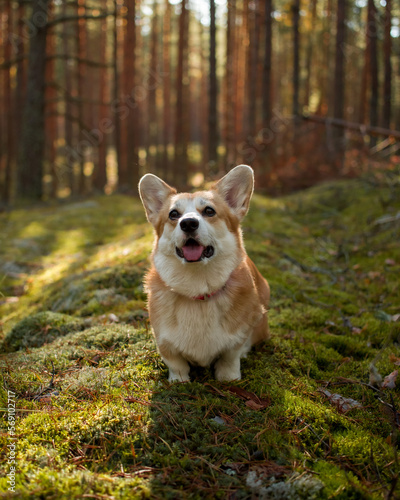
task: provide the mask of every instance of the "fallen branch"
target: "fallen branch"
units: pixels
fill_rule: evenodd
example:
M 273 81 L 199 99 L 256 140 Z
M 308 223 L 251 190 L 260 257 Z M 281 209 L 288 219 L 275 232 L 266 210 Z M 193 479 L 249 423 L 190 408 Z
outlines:
M 327 126 L 331 125 L 352 130 L 358 130 L 361 134 L 391 136 L 400 139 L 400 132 L 394 130 L 362 124 L 351 122 L 341 119 L 327 117 L 323 117 L 315 115 L 302 115 L 302 119 L 326 124 Z
M 48 386 L 41 389 L 39 393 L 32 399 L 35 401 L 40 400 L 45 392 L 54 388 L 54 383 L 53 385 L 55 374 L 55 370 L 53 361 L 51 361 L 52 369 L 52 374 L 51 379 Z

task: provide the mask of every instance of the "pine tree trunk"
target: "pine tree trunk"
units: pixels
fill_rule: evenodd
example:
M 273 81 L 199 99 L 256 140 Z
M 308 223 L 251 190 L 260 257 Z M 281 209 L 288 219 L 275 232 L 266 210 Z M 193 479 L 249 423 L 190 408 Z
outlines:
M 309 33 L 309 37 L 306 55 L 306 68 L 305 95 L 305 106 L 309 107 L 310 102 L 311 90 L 311 83 L 313 71 L 312 62 L 314 50 L 313 49 L 315 45 L 315 37 L 313 32 Z M 310 0 L 311 18 L 311 25 L 315 27 L 317 15 L 317 0 Z
M 264 49 L 263 80 L 263 115 L 262 120 L 263 124 L 263 128 L 269 128 L 272 115 L 272 15 L 273 9 L 272 0 L 265 0 L 265 34 Z
M 119 76 L 118 69 L 119 71 L 118 58 L 119 53 L 118 46 L 118 4 L 117 0 L 113 0 L 114 11 L 113 24 L 113 53 L 112 57 L 113 65 L 113 89 L 112 106 L 114 117 L 114 139 L 115 155 L 117 164 L 118 180 L 118 186 L 119 190 L 125 190 L 128 184 L 128 174 L 126 170 L 126 162 L 122 162 L 121 147 L 121 127 L 119 110 L 120 106 L 119 91 Z
M 170 132 L 172 127 L 171 118 L 171 91 L 170 87 L 171 81 L 170 70 L 171 72 L 170 53 L 171 18 L 171 7 L 169 0 L 165 0 L 163 27 L 163 158 L 162 173 L 167 180 L 170 180 L 170 173 L 169 164 L 168 149 L 171 139 L 171 134 Z
M 235 40 L 236 0 L 231 0 L 228 4 L 228 15 L 227 34 L 226 57 L 225 90 L 224 116 L 225 144 L 226 153 L 225 166 L 225 172 L 235 165 L 236 158 L 235 149 L 235 123 L 236 119 L 235 115 L 236 107 L 236 89 L 235 66 Z
M 104 136 L 100 139 L 98 147 L 98 159 L 97 166 L 94 172 L 93 185 L 99 191 L 103 193 L 107 182 L 106 162 L 107 154 L 107 134 L 105 133 L 106 127 L 102 124 L 105 124 L 108 117 L 108 107 L 106 104 L 108 94 L 107 81 L 107 67 L 103 65 L 100 69 L 99 81 L 99 98 L 100 102 L 99 107 L 99 127 Z M 106 54 L 106 40 L 107 20 L 106 18 L 101 21 L 100 44 L 100 60 L 104 65 L 107 61 Z
M 264 24 L 265 28 L 264 39 L 264 50 L 263 69 L 262 86 L 263 90 L 262 99 L 262 124 L 263 134 L 262 138 L 266 143 L 261 154 L 262 158 L 260 172 L 260 177 L 261 187 L 266 187 L 268 173 L 271 169 L 272 159 L 272 151 L 270 135 L 271 131 L 272 109 L 272 24 L 273 0 L 265 0 L 264 11 Z
M 299 30 L 300 12 L 300 0 L 294 0 L 292 8 L 293 16 L 293 106 L 292 110 L 293 116 L 296 123 L 299 116 L 299 104 L 300 68 L 300 61 L 299 57 L 300 49 Z
M 392 49 L 391 30 L 392 26 L 391 13 L 391 0 L 386 0 L 384 24 L 384 87 L 383 104 L 382 127 L 390 129 L 391 119 L 391 111 L 392 91 L 391 87 L 392 81 L 392 74 L 391 55 Z
M 235 134 L 236 140 L 244 140 L 243 128 L 245 111 L 245 97 L 246 75 L 247 71 L 242 69 L 247 67 L 247 62 L 248 30 L 248 2 L 244 1 L 244 10 L 241 13 L 241 26 L 237 28 L 238 35 L 235 39 L 235 80 L 236 84 L 235 107 Z
M 199 30 L 200 44 L 200 69 L 201 73 L 200 88 L 200 103 L 201 103 L 199 115 L 200 115 L 199 119 L 200 123 L 199 125 L 201 138 L 201 148 L 202 154 L 201 161 L 203 168 L 203 174 L 205 179 L 210 179 L 210 176 L 208 160 L 208 156 L 209 122 L 208 124 L 209 116 L 209 47 L 209 41 L 207 35 L 206 36 L 204 27 L 200 22 Z
M 128 188 L 132 188 L 136 191 L 139 178 L 139 172 L 137 150 L 138 145 L 137 134 L 138 127 L 137 123 L 138 119 L 137 103 L 135 97 L 136 69 L 136 4 L 135 0 L 125 0 L 126 12 L 126 27 L 124 43 L 124 58 L 122 84 L 122 91 L 123 99 L 120 104 L 126 106 L 126 113 L 122 114 L 117 119 L 120 124 L 120 135 L 125 139 L 120 144 L 120 171 L 121 175 L 120 180 L 120 188 L 124 189 Z
M 367 26 L 366 41 L 366 45 L 364 53 L 364 61 L 362 73 L 361 84 L 359 105 L 358 120 L 360 124 L 365 124 L 366 120 L 366 116 L 367 108 L 369 82 L 370 70 L 370 41 L 368 33 L 368 28 Z
M 57 98 L 57 93 L 55 85 L 55 57 L 51 57 L 55 55 L 55 35 L 53 32 L 54 28 L 53 28 L 47 32 L 47 52 L 49 56 L 46 66 L 46 87 L 45 91 L 46 109 L 45 127 L 47 152 L 46 157 L 46 162 L 48 166 L 48 171 L 51 175 L 51 185 L 49 195 L 54 198 L 57 198 L 58 186 L 58 179 L 55 166 L 56 158 L 57 123 L 56 112 L 57 114 L 57 106 L 56 102 Z M 50 3 L 49 10 L 49 14 L 52 14 L 53 7 Z
M 216 63 L 216 32 L 215 9 L 215 0 L 210 0 L 210 41 L 209 64 L 209 101 L 208 124 L 208 162 L 212 170 L 218 161 L 217 151 L 218 143 L 218 137 L 217 116 L 218 112 L 217 105 L 217 95 L 218 91 L 217 86 Z
M 34 27 L 30 41 L 28 64 L 27 91 L 24 109 L 22 133 L 21 139 L 18 171 L 19 176 L 18 188 L 19 194 L 24 197 L 38 200 L 42 198 L 43 190 L 42 184 L 43 178 L 43 168 L 45 137 L 45 124 L 44 113 L 45 107 L 44 96 L 46 56 L 47 13 L 49 0 L 33 0 L 31 22 Z
M 149 129 L 147 148 L 147 154 L 148 166 L 153 171 L 158 172 L 159 168 L 158 149 L 158 127 L 157 112 L 156 99 L 158 83 L 157 69 L 158 65 L 158 26 L 159 22 L 158 9 L 158 4 L 157 0 L 153 0 L 153 10 L 150 46 L 150 70 L 149 83 L 148 106 L 148 117 L 149 121 L 148 125 Z
M 377 39 L 377 15 L 378 15 L 374 0 L 368 0 L 368 21 L 370 44 L 370 80 L 371 84 L 370 105 L 370 126 L 378 126 L 378 104 L 379 92 L 378 69 Z M 370 147 L 374 147 L 376 143 L 376 137 L 371 135 L 370 142 Z
M 85 107 L 86 83 L 86 68 L 85 63 L 82 62 L 85 58 L 88 40 L 87 41 L 86 22 L 84 19 L 78 19 L 76 29 L 77 37 L 77 48 L 76 46 L 78 60 L 77 69 L 77 95 L 78 99 L 77 104 L 77 112 L 79 127 L 79 139 L 83 131 L 83 125 L 85 122 Z M 84 172 L 85 164 L 85 154 L 83 150 L 80 155 L 79 164 L 78 189 L 80 194 L 84 194 L 86 191 L 86 181 Z M 84 15 L 86 11 L 85 0 L 77 0 L 76 11 L 78 15 Z
M 6 68 L 4 71 L 4 106 L 3 111 L 7 118 L 7 127 L 5 131 L 7 136 L 6 149 L 5 159 L 6 157 L 4 184 L 2 196 L 6 205 L 10 204 L 12 195 L 12 175 L 14 160 L 14 139 L 13 135 L 14 127 L 14 111 L 12 108 L 12 100 L 11 81 L 10 76 L 11 68 Z M 7 0 L 6 4 L 7 20 L 7 30 L 8 34 L 11 34 L 13 30 L 12 11 L 11 1 Z M 4 59 L 7 63 L 11 58 L 11 44 L 9 40 L 5 39 L 4 42 Z
M 335 63 L 334 80 L 333 111 L 333 117 L 339 119 L 344 119 L 345 99 L 345 50 L 346 36 L 346 0 L 338 0 L 337 5 L 337 18 L 336 41 Z M 334 147 L 337 154 L 333 157 L 334 167 L 339 168 L 342 166 L 344 158 L 344 129 L 335 126 L 334 131 Z
M 259 0 L 254 0 L 249 19 L 249 23 L 250 60 L 248 78 L 249 83 L 248 88 L 248 114 L 247 133 L 254 137 L 256 133 L 257 119 L 256 107 L 258 71 L 259 45 L 260 30 L 259 19 Z
M 190 124 L 184 120 L 187 112 L 187 102 L 186 98 L 187 82 L 187 61 L 188 21 L 187 0 L 182 0 L 181 5 L 181 12 L 179 22 L 178 62 L 177 71 L 176 94 L 176 112 L 175 135 L 175 177 L 179 188 L 184 188 L 187 184 L 187 130 Z
M 71 150 L 72 148 L 74 125 L 71 119 L 73 112 L 73 107 L 71 102 L 72 92 L 73 92 L 71 68 L 67 58 L 63 61 L 64 83 L 64 96 L 65 106 L 64 129 L 65 146 L 67 150 Z M 69 185 L 71 196 L 75 196 L 77 191 L 76 186 L 74 170 L 74 165 L 75 159 L 73 155 L 66 155 L 65 162 L 57 171 L 58 181 L 64 187 Z M 68 54 L 70 51 L 69 39 L 71 38 L 71 33 L 69 29 L 69 23 L 64 23 L 62 33 L 63 38 L 62 45 L 64 54 Z M 63 4 L 62 15 L 65 17 L 68 13 L 68 7 L 66 3 Z

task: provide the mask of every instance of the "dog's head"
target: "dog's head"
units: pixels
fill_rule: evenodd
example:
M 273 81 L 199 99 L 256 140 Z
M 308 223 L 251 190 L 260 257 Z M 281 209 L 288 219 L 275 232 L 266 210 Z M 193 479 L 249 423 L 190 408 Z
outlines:
M 212 274 L 229 275 L 238 264 L 244 252 L 240 228 L 240 223 L 248 210 L 254 184 L 253 169 L 244 165 L 239 165 L 233 169 L 220 180 L 208 191 L 201 191 L 194 193 L 179 193 L 155 175 L 147 174 L 140 180 L 139 191 L 149 222 L 154 226 L 156 233 L 156 240 L 153 253 L 155 266 L 165 281 L 170 284 L 173 274 L 182 270 L 182 264 L 191 269 L 190 275 L 202 275 L 207 268 L 208 281 L 211 288 Z

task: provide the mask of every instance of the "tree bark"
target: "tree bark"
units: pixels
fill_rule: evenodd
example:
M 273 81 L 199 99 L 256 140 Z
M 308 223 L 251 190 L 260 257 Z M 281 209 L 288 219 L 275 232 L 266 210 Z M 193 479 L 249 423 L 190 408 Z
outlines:
M 346 32 L 346 27 L 345 23 L 346 19 L 346 0 L 338 0 L 337 5 L 336 43 L 335 61 L 334 82 L 333 109 L 333 117 L 336 119 L 344 119 L 345 99 L 345 54 Z M 334 132 L 334 149 L 337 153 L 333 159 L 335 168 L 341 168 L 344 158 L 344 143 L 343 145 L 344 135 L 342 129 L 337 128 Z
M 107 66 L 100 67 L 99 97 L 100 101 L 99 110 L 99 128 L 103 134 L 103 135 L 100 139 L 98 147 L 98 157 L 97 168 L 95 169 L 93 183 L 95 188 L 103 194 L 107 181 L 106 162 L 107 154 L 107 135 L 104 131 L 106 127 L 103 126 L 108 117 L 107 95 L 108 91 L 107 84 Z M 105 17 L 101 22 L 100 45 L 100 60 L 106 62 L 106 40 L 107 20 Z
M 299 33 L 300 11 L 300 0 L 294 0 L 292 8 L 293 16 L 293 105 L 292 112 L 296 123 L 299 116 L 299 105 L 300 69 L 300 44 Z
M 250 13 L 249 22 L 249 26 L 250 60 L 248 77 L 249 81 L 248 90 L 248 115 L 247 132 L 252 136 L 256 135 L 257 117 L 257 109 L 256 105 L 257 93 L 258 67 L 260 34 L 259 11 L 260 7 L 259 0 L 254 0 Z
M 46 58 L 46 93 L 45 97 L 46 103 L 46 120 L 45 127 L 47 152 L 46 156 L 47 170 L 51 175 L 51 185 L 49 195 L 54 198 L 57 198 L 58 188 L 58 179 L 55 165 L 56 163 L 56 151 L 57 129 L 57 119 L 56 115 L 57 109 L 57 105 L 56 101 L 57 97 L 57 93 L 55 85 L 55 59 L 50 57 Z M 47 36 L 47 52 L 49 56 L 55 53 L 55 35 L 53 32 L 54 28 L 52 29 L 48 29 Z M 51 16 L 53 6 L 51 3 L 49 6 L 49 13 Z
M 175 176 L 179 188 L 184 188 L 187 184 L 187 144 L 188 130 L 189 124 L 187 120 L 185 123 L 185 115 L 187 112 L 187 101 L 186 96 L 188 83 L 187 80 L 187 65 L 188 21 L 187 0 L 182 0 L 181 5 L 181 11 L 179 21 L 178 63 L 177 67 L 176 98 L 175 148 L 175 163 L 176 167 Z
M 73 122 L 69 117 L 73 116 L 72 104 L 71 99 L 73 91 L 72 79 L 70 62 L 67 57 L 63 62 L 64 84 L 64 96 L 65 106 L 64 129 L 65 145 L 68 149 L 72 148 L 74 126 Z M 76 195 L 76 187 L 74 169 L 74 163 L 75 159 L 70 155 L 68 158 L 66 154 L 65 163 L 57 170 L 58 182 L 65 187 L 69 184 L 70 192 L 72 196 Z M 67 23 L 64 23 L 62 32 L 63 40 L 62 42 L 64 54 L 70 54 L 70 47 L 69 40 L 72 36 Z M 63 15 L 67 15 L 68 6 L 64 2 L 62 11 Z
M 157 102 L 156 102 L 158 82 L 157 70 L 158 62 L 158 27 L 159 23 L 158 6 L 158 0 L 153 0 L 153 10 L 150 46 L 150 72 L 149 83 L 148 106 L 148 127 L 149 131 L 147 145 L 147 158 L 148 164 L 152 171 L 158 172 L 159 168 L 158 147 L 158 131 L 157 108 Z
M 210 40 L 209 63 L 209 101 L 208 124 L 208 160 L 209 166 L 213 168 L 218 161 L 217 149 L 218 145 L 218 134 L 217 117 L 218 113 L 217 104 L 217 93 L 218 95 L 216 68 L 216 41 L 215 0 L 210 0 Z
M 125 189 L 128 184 L 128 174 L 126 170 L 126 162 L 123 163 L 121 155 L 121 134 L 120 111 L 121 105 L 119 97 L 119 86 L 118 43 L 118 4 L 117 0 L 113 0 L 114 9 L 113 28 L 113 99 L 112 106 L 114 121 L 114 142 L 118 176 L 118 189 Z
M 77 35 L 76 43 L 77 41 L 77 55 L 78 59 L 77 70 L 77 94 L 80 99 L 77 103 L 77 113 L 79 124 L 85 123 L 85 106 L 84 102 L 87 88 L 86 85 L 86 66 L 82 62 L 85 58 L 88 40 L 87 37 L 86 23 L 85 19 L 79 18 L 77 21 L 76 31 Z M 86 191 L 86 180 L 84 171 L 85 165 L 85 153 L 84 151 L 80 154 L 79 165 L 78 188 L 79 194 L 84 194 Z M 77 0 L 76 8 L 77 10 L 77 17 L 84 16 L 86 11 L 85 0 Z M 79 137 L 83 131 L 80 127 Z
M 265 30 L 264 51 L 263 74 L 263 108 L 262 122 L 264 128 L 269 128 L 272 115 L 272 22 L 273 4 L 272 0 L 265 0 Z
M 308 43 L 306 55 L 306 62 L 305 64 L 306 68 L 305 95 L 305 106 L 309 107 L 310 102 L 311 90 L 311 83 L 313 72 L 312 62 L 315 44 L 315 39 L 314 32 L 310 31 L 308 39 Z M 314 27 L 316 23 L 317 15 L 317 0 L 310 0 L 311 20 L 311 25 Z
M 168 181 L 170 179 L 170 175 L 168 149 L 171 139 L 171 135 L 170 131 L 172 126 L 171 119 L 171 90 L 170 86 L 171 80 L 170 46 L 171 26 L 171 5 L 168 0 L 165 0 L 163 27 L 163 109 L 163 158 L 162 173 Z
M 22 134 L 20 148 L 18 175 L 19 179 L 18 186 L 19 194 L 24 197 L 37 200 L 42 198 L 43 190 L 42 186 L 45 137 L 45 125 L 44 114 L 45 104 L 44 100 L 45 90 L 46 43 L 47 23 L 47 13 L 49 0 L 33 0 L 32 7 L 31 26 L 33 27 L 30 39 L 27 85 L 27 92 L 24 109 Z
M 391 120 L 392 84 L 392 72 L 391 57 L 392 47 L 391 30 L 392 26 L 391 11 L 391 0 L 386 0 L 384 23 L 384 82 L 383 103 L 382 126 L 385 128 L 390 128 Z
M 226 44 L 226 62 L 225 85 L 225 100 L 224 107 L 225 121 L 224 125 L 225 145 L 226 154 L 225 159 L 225 166 L 224 171 L 228 170 L 235 165 L 236 157 L 235 148 L 236 94 L 235 61 L 235 40 L 236 0 L 231 0 L 228 4 L 227 39 Z
M 5 131 L 7 136 L 5 159 L 5 171 L 3 191 L 3 197 L 4 201 L 7 205 L 10 204 L 12 196 L 12 176 L 14 160 L 14 139 L 13 135 L 14 129 L 14 114 L 12 96 L 10 72 L 11 72 L 11 68 L 7 68 L 4 72 L 4 112 L 7 118 L 6 124 L 7 126 Z M 7 30 L 8 34 L 11 34 L 13 30 L 12 10 L 11 1 L 7 0 L 6 4 L 7 20 Z M 10 40 L 6 39 L 4 41 L 4 58 L 6 62 L 11 59 L 11 45 Z
M 119 144 L 118 142 L 119 153 L 118 162 L 119 188 L 124 190 L 133 188 L 136 193 L 137 186 L 139 179 L 137 149 L 138 144 L 137 137 L 137 125 L 138 117 L 137 104 L 135 96 L 136 70 L 136 4 L 135 0 L 125 0 L 126 18 L 125 34 L 123 48 L 122 92 L 122 99 L 116 92 L 114 98 L 117 103 L 117 111 L 116 122 L 119 128 Z M 118 67 L 114 66 L 115 89 L 119 89 Z M 115 52 L 118 46 L 117 37 L 115 40 Z M 117 33 L 117 26 L 115 26 L 115 33 Z M 118 57 L 117 51 L 115 56 Z
M 377 38 L 378 40 L 377 31 L 377 17 L 378 13 L 375 4 L 374 0 L 368 0 L 368 34 L 370 41 L 370 80 L 371 84 L 370 103 L 370 126 L 378 126 L 378 106 L 379 92 L 378 69 Z M 376 138 L 371 136 L 370 143 L 370 147 L 374 147 L 376 143 Z

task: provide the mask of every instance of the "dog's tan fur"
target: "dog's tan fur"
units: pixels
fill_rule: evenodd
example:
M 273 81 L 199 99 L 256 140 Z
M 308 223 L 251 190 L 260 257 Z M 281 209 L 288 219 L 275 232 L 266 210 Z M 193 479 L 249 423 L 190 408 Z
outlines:
M 148 219 L 155 228 L 155 240 L 152 255 L 152 266 L 145 279 L 151 322 L 160 354 L 169 368 L 169 380 L 189 381 L 189 363 L 205 366 L 215 362 L 215 372 L 217 380 L 228 380 L 241 379 L 240 358 L 246 355 L 252 345 L 267 338 L 268 334 L 267 310 L 269 299 L 269 286 L 245 252 L 240 224 L 248 209 L 254 183 L 252 168 L 241 165 L 232 170 L 208 191 L 177 194 L 175 190 L 152 174 L 145 175 L 140 181 L 139 190 Z M 201 261 L 189 262 L 179 256 L 176 249 L 184 243 L 186 237 L 180 226 L 180 222 L 186 217 L 195 218 L 200 224 L 195 236 L 202 246 L 212 245 L 215 253 L 209 259 L 202 256 Z M 204 215 L 204 206 L 210 206 L 216 211 L 215 216 L 208 217 Z M 179 209 L 179 218 L 171 220 L 169 215 L 172 209 Z

